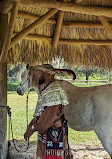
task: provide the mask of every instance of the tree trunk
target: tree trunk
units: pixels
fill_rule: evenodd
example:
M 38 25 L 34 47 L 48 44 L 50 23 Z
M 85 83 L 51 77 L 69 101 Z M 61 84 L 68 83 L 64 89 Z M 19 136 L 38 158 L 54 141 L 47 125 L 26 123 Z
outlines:
M 7 62 L 3 63 L 0 63 L 0 159 L 5 159 L 7 154 L 7 107 L 4 106 L 7 106 Z M 2 49 L 5 36 L 6 30 L 7 30 L 8 22 L 8 15 L 6 14 L 1 14 L 0 12 L 0 55 L 2 50 Z

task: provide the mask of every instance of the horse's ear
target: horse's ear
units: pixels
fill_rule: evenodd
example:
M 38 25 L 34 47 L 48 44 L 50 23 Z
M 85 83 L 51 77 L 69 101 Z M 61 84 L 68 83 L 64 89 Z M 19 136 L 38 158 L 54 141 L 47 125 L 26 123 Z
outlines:
M 27 71 L 30 67 L 30 65 L 28 63 L 26 66 Z

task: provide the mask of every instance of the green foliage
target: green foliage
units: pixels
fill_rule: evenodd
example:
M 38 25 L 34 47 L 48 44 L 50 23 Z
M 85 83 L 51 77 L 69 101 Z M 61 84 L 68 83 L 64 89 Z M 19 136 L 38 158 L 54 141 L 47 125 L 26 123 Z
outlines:
M 8 83 L 8 91 L 16 91 L 16 90 L 19 85 L 19 83 Z M 31 90 L 32 91 L 34 91 L 33 87 Z
M 8 68 L 8 76 L 10 77 L 17 76 L 17 74 L 19 74 L 23 68 L 25 66 L 19 63 L 18 65 L 14 67 L 13 65 L 9 65 Z
M 8 91 L 16 91 L 16 90 L 19 85 L 19 83 L 8 83 Z
M 76 74 L 77 75 L 77 79 L 84 79 L 95 80 L 93 79 L 99 80 L 104 79 L 108 79 L 108 70 L 106 70 L 95 68 L 85 68 L 81 66 L 77 66 L 79 67 L 75 67 L 73 70 Z
M 86 68 L 84 66 L 80 66 L 80 65 L 73 68 L 69 67 L 68 67 L 64 65 L 62 68 L 64 68 L 72 70 L 74 73 L 75 71 L 76 77 L 76 79 L 85 80 L 89 80 L 87 79 L 92 80 L 101 80 L 110 78 L 110 80 L 112 78 L 111 71 L 110 73 L 110 77 L 109 76 L 109 70 L 101 69 L 96 67 L 92 67 Z

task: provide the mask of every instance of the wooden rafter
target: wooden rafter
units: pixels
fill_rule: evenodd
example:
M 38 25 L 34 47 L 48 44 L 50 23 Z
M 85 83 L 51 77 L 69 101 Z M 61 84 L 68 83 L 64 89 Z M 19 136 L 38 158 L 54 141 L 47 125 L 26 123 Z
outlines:
M 28 35 L 22 38 L 22 39 L 31 40 L 42 40 L 48 42 L 52 43 L 50 42 L 52 42 L 52 38 L 45 36 L 34 34 L 28 34 Z M 13 34 L 14 36 L 19 33 L 15 32 Z
M 21 5 L 40 8 L 55 8 L 59 10 L 73 12 L 83 14 L 85 14 L 99 16 L 103 16 L 112 17 L 112 8 L 108 7 L 91 6 L 84 5 L 72 3 L 68 3 L 56 1 L 49 1 L 49 2 L 45 0 L 39 1 L 41 0 L 37 1 L 39 0 L 29 0 L 31 1 L 25 0 L 21 0 Z
M 91 15 L 100 16 L 112 17 L 112 8 L 110 7 L 104 7 L 94 6 L 90 6 L 73 3 L 69 2 L 71 3 L 60 2 L 58 1 L 53 1 L 49 0 L 49 2 L 45 0 L 21 0 L 17 0 L 15 1 L 20 1 L 21 5 L 24 6 L 34 7 L 41 8 L 55 8 L 59 10 L 73 12 L 83 14 L 87 14 Z M 5 12 L 10 10 L 11 2 L 13 2 L 13 0 L 3 0 L 10 4 L 10 5 L 7 6 L 3 1 L 1 2 L 0 3 L 0 7 L 1 11 L 5 9 L 6 10 Z
M 63 19 L 64 13 L 63 11 L 59 11 L 58 14 L 57 22 L 55 31 L 53 39 L 53 44 L 52 44 L 54 48 L 56 48 L 58 44 L 61 30 L 62 26 Z
M 75 22 L 71 21 L 73 22 L 67 21 L 63 21 L 62 26 L 65 27 L 74 27 L 89 28 L 103 28 L 105 27 L 101 24 L 103 23 L 92 22 L 74 21 Z M 33 14 L 22 11 L 18 11 L 17 17 L 18 15 L 18 17 L 27 18 L 35 21 L 36 20 L 39 18 L 40 18 L 40 16 L 34 15 Z M 53 19 L 49 19 L 45 22 L 48 23 L 55 25 L 56 24 L 56 20 Z M 110 23 L 111 28 L 112 27 L 112 23 Z
M 10 19 L 6 34 L 3 46 L 0 58 L 0 62 L 3 63 L 6 61 L 8 52 L 8 49 L 10 45 L 11 38 L 13 34 L 14 26 L 16 18 L 17 15 L 19 2 L 14 2 L 12 10 Z
M 78 44 L 79 45 L 83 44 L 88 45 L 108 45 L 112 46 L 112 40 L 88 40 L 90 39 L 86 40 L 82 40 L 70 39 L 60 39 L 59 42 L 59 44 L 74 44 L 72 45 L 76 44 L 77 45 Z M 28 34 L 28 35 L 22 38 L 22 39 L 35 40 L 42 40 L 47 42 L 52 43 L 52 38 L 45 36 L 34 34 Z M 14 35 L 17 34 L 15 31 Z
M 27 27 L 24 29 L 19 33 L 12 38 L 11 43 L 11 47 L 10 48 L 14 45 L 24 37 L 27 35 L 34 29 L 38 26 L 43 23 L 48 19 L 59 10 L 55 9 L 52 9 L 49 11 L 41 17 L 35 21 Z
M 18 17 L 20 17 L 30 19 L 34 21 L 40 18 L 41 16 L 30 14 L 32 13 L 28 13 L 23 11 L 18 11 Z M 56 20 L 52 19 L 48 19 L 46 22 L 46 23 L 55 24 L 56 24 Z M 9 13 L 10 13 L 10 12 L 9 11 Z
M 11 0 L 0 0 L 0 12 L 5 14 L 6 13 L 13 7 L 13 2 L 15 1 Z
M 101 22 L 107 31 L 109 37 L 112 39 L 112 30 L 107 18 L 108 17 L 100 16 L 99 18 Z
M 83 0 L 75 0 L 75 3 L 79 3 Z
M 74 46 L 74 44 L 78 45 L 79 43 L 79 45 L 83 44 L 88 45 L 112 45 L 112 40 L 107 41 L 109 40 L 88 40 L 90 39 L 86 40 L 82 40 L 68 39 L 60 39 L 59 43 L 62 44 L 73 44 Z
M 67 21 L 69 22 L 66 21 L 62 23 L 62 26 L 65 27 L 73 27 L 86 28 L 104 28 L 104 27 L 101 23 L 93 22 L 89 22 L 79 21 L 71 22 Z M 112 22 L 111 25 L 112 27 Z

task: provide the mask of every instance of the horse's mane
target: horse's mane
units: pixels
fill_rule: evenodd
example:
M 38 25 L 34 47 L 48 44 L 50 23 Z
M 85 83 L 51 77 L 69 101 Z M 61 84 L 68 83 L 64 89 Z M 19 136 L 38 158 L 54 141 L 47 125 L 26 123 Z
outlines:
M 55 73 L 56 72 L 64 74 L 67 73 L 68 75 L 72 75 L 73 76 L 73 80 L 77 79 L 76 78 L 76 74 L 71 70 L 67 69 L 55 69 Z

